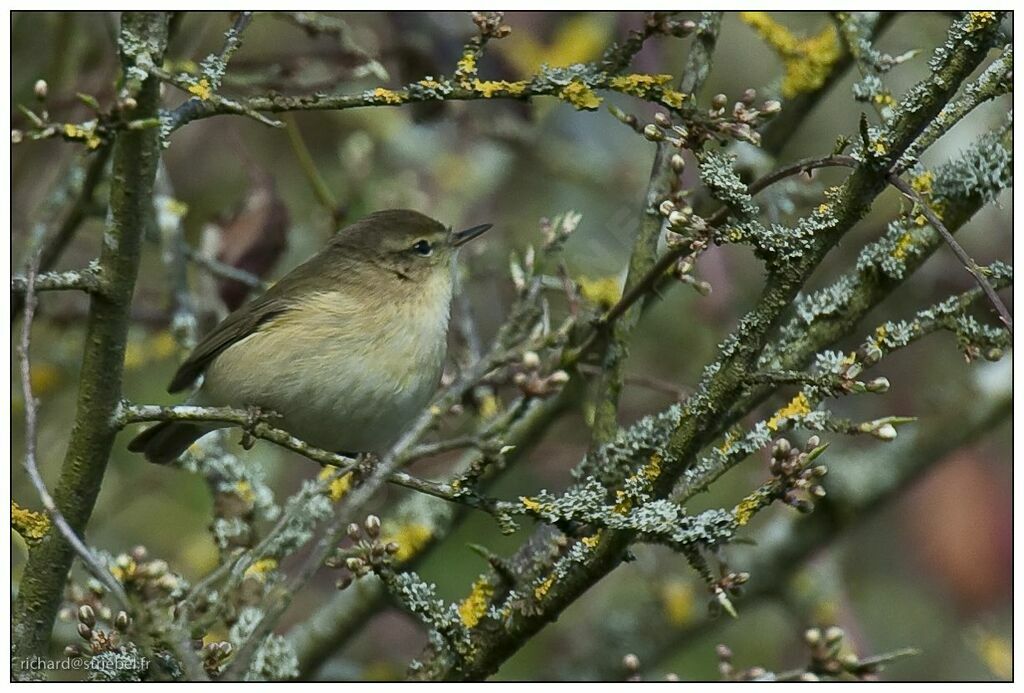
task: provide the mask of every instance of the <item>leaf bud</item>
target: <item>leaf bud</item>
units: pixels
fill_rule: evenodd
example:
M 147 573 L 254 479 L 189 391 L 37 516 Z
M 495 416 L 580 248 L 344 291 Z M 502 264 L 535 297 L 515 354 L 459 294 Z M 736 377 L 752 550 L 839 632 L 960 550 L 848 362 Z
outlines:
M 643 134 L 646 139 L 656 142 L 664 139 L 664 133 L 654 124 L 647 124 L 643 130 Z
M 83 624 L 90 628 L 96 625 L 95 613 L 92 607 L 87 604 L 82 604 L 78 610 L 78 619 L 82 625 Z

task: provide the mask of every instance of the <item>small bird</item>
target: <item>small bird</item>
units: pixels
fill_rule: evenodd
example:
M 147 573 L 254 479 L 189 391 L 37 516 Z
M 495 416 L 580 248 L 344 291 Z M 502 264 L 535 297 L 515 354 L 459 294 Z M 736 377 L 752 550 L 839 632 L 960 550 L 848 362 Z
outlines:
M 429 217 L 413 210 L 389 210 L 373 213 L 337 233 L 324 249 L 280 279 L 267 291 L 226 317 L 194 350 L 174 375 L 167 391 L 178 392 L 204 379 L 188 403 L 200 406 L 256 407 L 279 415 L 272 423 L 314 446 L 341 453 L 384 453 L 429 401 L 439 383 L 447 346 L 447 333 L 459 248 L 492 227 L 486 223 L 455 233 Z M 212 422 L 165 421 L 148 428 L 129 443 L 129 451 L 142 452 L 149 461 L 163 465 L 174 460 L 199 437 L 225 425 Z

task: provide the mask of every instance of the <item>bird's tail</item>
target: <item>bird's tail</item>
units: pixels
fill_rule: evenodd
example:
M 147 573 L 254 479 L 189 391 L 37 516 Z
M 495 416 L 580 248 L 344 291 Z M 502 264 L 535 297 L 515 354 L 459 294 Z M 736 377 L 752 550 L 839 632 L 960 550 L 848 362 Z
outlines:
M 175 460 L 194 442 L 199 438 L 217 427 L 205 424 L 177 421 L 163 421 L 145 430 L 133 439 L 127 446 L 130 451 L 143 453 L 147 460 L 156 464 L 166 464 Z

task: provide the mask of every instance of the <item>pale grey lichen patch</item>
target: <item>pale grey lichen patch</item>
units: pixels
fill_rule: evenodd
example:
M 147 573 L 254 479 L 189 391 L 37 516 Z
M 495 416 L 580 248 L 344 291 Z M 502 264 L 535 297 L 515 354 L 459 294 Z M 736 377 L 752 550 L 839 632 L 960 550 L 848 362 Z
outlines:
M 299 675 L 298 660 L 295 651 L 285 638 L 276 634 L 271 634 L 259 645 L 248 671 L 244 674 L 247 681 L 273 681 L 294 679 Z M 264 615 L 262 610 L 257 607 L 247 606 L 241 609 L 235 622 L 229 630 L 229 640 L 236 649 L 240 649 L 252 636 Z
M 999 193 L 1011 186 L 1013 182 L 1013 161 L 1012 154 L 1002 142 L 1001 135 L 989 132 L 954 159 L 940 167 L 933 185 L 932 196 L 935 201 L 967 198 L 978 196 L 985 202 L 993 202 Z
M 716 151 L 703 151 L 698 155 L 700 178 L 714 197 L 728 206 L 741 223 L 758 217 L 759 209 L 733 166 L 735 157 Z

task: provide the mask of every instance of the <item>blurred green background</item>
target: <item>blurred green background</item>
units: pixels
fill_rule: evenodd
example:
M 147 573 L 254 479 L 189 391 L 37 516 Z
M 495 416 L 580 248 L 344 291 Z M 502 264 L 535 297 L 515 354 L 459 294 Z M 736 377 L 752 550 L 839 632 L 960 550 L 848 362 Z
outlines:
M 232 216 L 267 179 L 289 215 L 287 247 L 267 277 L 276 278 L 316 250 L 340 223 L 381 208 L 412 207 L 454 226 L 491 222 L 496 228 L 467 255 L 464 289 L 483 338 L 492 337 L 512 298 L 506 270 L 509 252 L 539 243 L 538 219 L 577 209 L 584 216 L 565 253 L 572 277 L 602 278 L 623 273 L 655 148 L 603 111 L 582 113 L 552 98 L 529 104 L 498 101 L 288 115 L 341 208 L 333 213 L 318 202 L 288 134 L 239 117 L 219 117 L 190 124 L 172 136 L 164 160 L 173 197 L 186 205 L 186 236 L 199 247 L 205 225 Z M 1007 421 L 983 442 L 943 458 L 902 497 L 813 555 L 781 594 L 739 606 L 741 616 L 682 640 L 662 661 L 643 661 L 645 677 L 674 672 L 684 679 L 717 678 L 714 643 L 728 642 L 739 666 L 792 667 L 804 661 L 799 636 L 809 624 L 841 625 L 863 655 L 910 645 L 923 653 L 893 664 L 885 675 L 899 679 L 1007 679 L 1010 675 L 1011 508 L 1011 435 Z M 636 561 L 622 566 L 513 657 L 497 675 L 503 679 L 589 678 L 635 648 L 648 631 L 644 609 L 662 609 L 666 628 L 683 627 L 706 612 L 706 595 L 682 556 L 639 546 Z M 130 431 L 119 437 L 89 531 L 90 543 L 116 554 L 140 543 L 192 581 L 214 567 L 218 555 L 208 532 L 211 499 L 202 480 L 178 470 L 156 467 L 125 451 Z M 690 389 L 720 342 L 755 299 L 763 282 L 762 266 L 745 247 L 711 248 L 696 269 L 715 289 L 707 298 L 678 285 L 645 318 L 631 351 L 628 373 Z M 35 80 L 48 80 L 50 116 L 74 123 L 90 116 L 74 95 L 82 91 L 110 104 L 116 72 L 116 15 L 105 13 L 15 13 L 12 20 L 12 102 L 32 105 Z M 894 383 L 890 394 L 839 401 L 834 410 L 852 418 L 898 414 L 924 418 L 966 415 L 988 386 L 1009 380 L 1009 362 L 965 364 L 952 336 L 939 333 L 884 361 L 876 370 Z M 257 15 L 229 71 L 225 93 L 356 91 L 382 84 L 376 76 L 359 76 L 358 61 L 331 36 L 310 37 L 290 23 Z M 86 303 L 82 296 L 47 294 L 34 330 L 32 385 L 41 399 L 38 460 L 48 484 L 54 485 L 73 418 Z M 562 65 L 597 58 L 603 48 L 643 22 L 643 13 L 507 13 L 513 35 L 491 44 L 479 69 L 488 78 L 523 79 L 540 64 Z M 449 74 L 474 26 L 465 13 L 381 13 L 342 14 L 356 43 L 387 67 L 390 87 L 428 75 Z M 126 365 L 125 395 L 136 402 L 174 403 L 164 389 L 182 354 L 166 331 L 170 296 L 158 246 L 149 242 L 145 250 Z M 422 631 L 408 616 L 386 610 L 320 671 L 325 678 L 396 678 L 423 646 Z M 704 99 L 720 91 L 733 99 L 750 86 L 766 99 L 777 95 L 782 63 L 748 26 L 731 12 L 726 17 Z M 15 147 L 12 166 L 12 245 L 16 270 L 49 189 L 81 145 L 49 140 Z M 498 498 L 564 487 L 589 438 L 582 418 L 570 414 L 493 491 Z M 489 516 L 475 514 L 420 569 L 446 599 L 459 600 L 485 564 L 465 546 L 477 542 L 510 553 L 527 534 L 502 536 Z M 844 346 L 853 346 L 883 320 L 900 318 L 973 284 L 950 252 L 941 249 L 896 296 L 879 308 Z M 851 98 L 855 69 L 841 80 L 791 140 L 779 161 L 829 153 L 838 135 L 855 134 L 863 106 Z M 894 56 L 919 47 L 923 53 L 887 75 L 896 97 L 928 72 L 927 56 L 944 38 L 950 17 L 939 13 L 908 13 L 895 18 L 877 45 Z M 1009 191 L 975 217 L 959 238 L 980 264 L 1010 256 L 1012 208 Z M 220 49 L 230 18 L 225 12 L 187 14 L 167 54 L 180 70 Z M 889 191 L 831 255 L 812 282 L 819 287 L 851 265 L 861 244 L 879 236 L 902 203 Z M 926 165 L 940 164 L 1005 118 L 1008 96 L 982 106 L 925 155 Z M 283 495 L 318 471 L 312 463 L 261 444 L 245 456 Z M 768 476 L 760 456 L 728 474 L 698 506 L 729 506 Z M 661 37 L 652 39 L 633 63 L 637 71 L 678 73 L 690 41 Z M 833 468 L 889 453 L 884 442 L 833 437 L 827 460 Z M 99 252 L 102 216 L 84 223 L 58 268 L 80 268 Z M 620 413 L 623 424 L 664 408 L 673 396 L 641 386 L 629 386 Z M 287 619 L 297 621 L 331 596 L 334 576 L 325 570 L 312 589 L 299 596 Z M 817 192 L 838 175 L 830 172 L 791 189 L 797 213 L 820 202 Z M 823 13 L 776 13 L 774 17 L 798 33 L 815 33 L 830 21 Z M 22 456 L 23 399 L 12 390 L 12 461 Z M 34 492 L 15 461 L 11 494 L 21 505 L 39 509 Z M 773 506 L 748 528 L 751 537 L 793 511 Z M 607 100 L 649 122 L 650 106 L 610 93 Z M 25 544 L 12 532 L 14 582 L 25 560 Z M 726 550 L 735 569 L 744 568 L 740 548 Z M 177 105 L 183 96 L 167 87 L 163 103 Z M 26 127 L 24 116 L 14 111 L 13 127 Z M 57 634 L 70 639 L 72 626 L 63 623 Z M 398 493 L 381 500 L 382 515 Z M 698 184 L 691 166 L 685 184 Z M 202 271 L 192 268 L 196 291 Z

